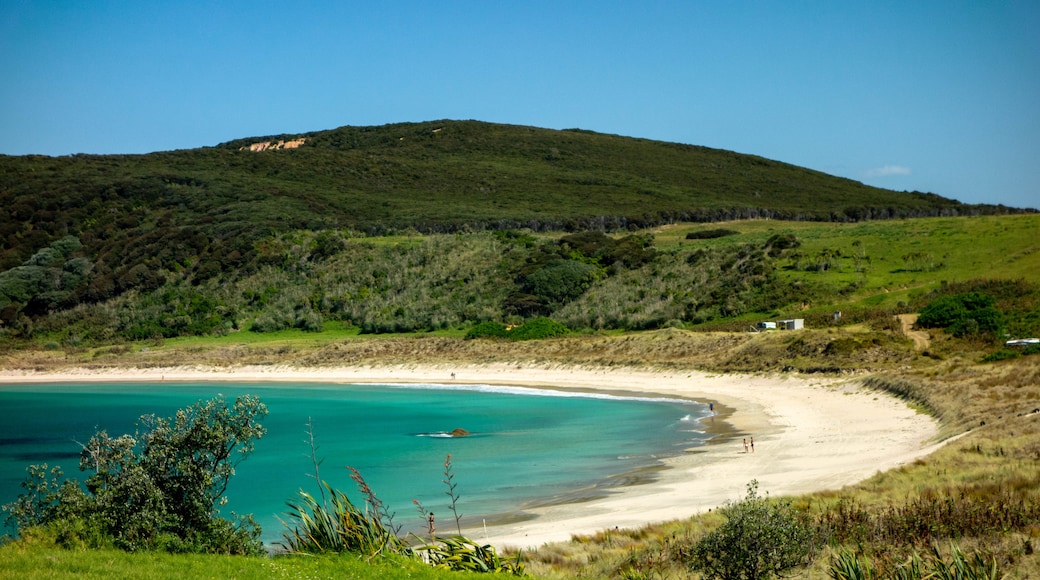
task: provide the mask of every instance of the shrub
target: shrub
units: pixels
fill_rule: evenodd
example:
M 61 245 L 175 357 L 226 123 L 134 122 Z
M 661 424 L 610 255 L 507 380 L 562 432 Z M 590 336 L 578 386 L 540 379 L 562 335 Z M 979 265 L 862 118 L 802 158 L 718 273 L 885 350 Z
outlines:
M 839 338 L 829 342 L 823 351 L 825 355 L 834 356 L 849 355 L 865 347 L 858 340 L 851 338 Z
M 478 324 L 470 328 L 465 335 L 465 339 L 470 339 L 494 337 L 499 338 L 506 338 L 508 333 L 506 325 L 493 321 L 487 321 Z
M 440 539 L 438 544 L 423 546 L 419 549 L 427 554 L 429 561 L 434 567 L 463 572 L 488 573 L 506 573 L 523 577 L 525 569 L 524 564 L 520 561 L 521 553 L 517 553 L 515 559 L 509 560 L 503 560 L 492 545 L 481 545 L 470 539 L 462 536 Z
M 320 332 L 324 329 L 323 320 L 320 314 L 308 309 L 304 310 L 302 309 L 296 313 L 294 327 L 307 332 Z
M 268 410 L 255 396 L 242 396 L 229 408 L 222 396 L 177 411 L 173 418 L 158 418 L 153 415 L 142 416 L 138 424 L 146 428 L 145 432 L 113 438 L 102 429 L 81 447 L 80 470 L 92 472 L 85 483 L 86 492 L 72 480 L 59 484 L 60 472 L 51 471 L 52 480 L 47 480 L 46 466 L 32 466 L 25 487 L 29 493 L 3 508 L 14 516 L 21 532 L 27 526 L 47 525 L 67 536 L 110 538 L 114 545 L 129 550 L 162 548 L 183 551 L 246 554 L 261 554 L 260 529 L 250 515 L 233 522 L 218 516 L 223 494 L 236 466 L 252 452 L 255 441 L 266 432 L 259 422 Z
M 970 292 L 962 294 L 941 297 L 922 308 L 917 321 L 918 326 L 928 328 L 942 328 L 957 337 L 971 336 L 982 333 L 999 334 L 1004 324 L 1004 315 L 994 307 L 995 301 L 991 296 L 978 292 Z
M 288 502 L 289 511 L 288 515 L 293 524 L 283 535 L 282 545 L 288 552 L 309 554 L 328 553 L 355 553 L 371 556 L 386 552 L 399 553 L 408 552 L 408 548 L 392 529 L 381 521 L 379 511 L 370 511 L 371 504 L 365 508 L 360 508 L 352 503 L 346 494 L 334 488 L 323 480 L 319 485 L 323 488 L 321 501 L 301 489 L 298 500 Z
M 794 234 L 775 234 L 766 240 L 765 246 L 769 255 L 775 257 L 780 255 L 784 250 L 793 249 L 800 247 L 801 243 Z
M 250 331 L 260 333 L 275 332 L 287 329 L 293 327 L 295 321 L 283 313 L 270 312 L 258 316 L 253 322 L 250 327 Z
M 703 571 L 705 577 L 727 580 L 752 580 L 782 575 L 785 571 L 807 563 L 812 547 L 813 532 L 799 518 L 788 502 L 771 502 L 757 494 L 757 480 L 748 484 L 746 498 L 719 510 L 727 520 L 719 528 L 709 533 L 694 545 L 689 562 L 692 569 Z
M 528 340 L 550 338 L 565 335 L 569 333 L 569 329 L 562 324 L 549 318 L 536 318 L 520 326 L 515 328 L 508 333 L 508 337 L 514 340 Z
M 414 552 L 399 537 L 399 528 L 393 524 L 393 516 L 364 479 L 360 472 L 352 467 L 347 467 L 365 500 L 364 508 L 356 506 L 346 494 L 334 488 L 322 479 L 320 471 L 322 460 L 318 458 L 313 425 L 309 420 L 307 432 L 311 458 L 314 469 L 313 476 L 318 483 L 319 499 L 303 490 L 299 490 L 299 500 L 286 502 L 289 508 L 288 516 L 293 525 L 284 532 L 282 545 L 288 552 L 309 554 L 324 553 L 356 553 L 368 556 L 390 553 L 396 553 L 411 556 Z
M 1017 358 L 1022 355 L 1018 352 L 1006 349 L 1002 349 L 985 356 L 982 360 L 982 362 L 993 362 Z
M 598 270 L 595 266 L 575 260 L 555 260 L 526 276 L 523 283 L 523 290 L 549 304 L 558 303 L 564 303 L 579 296 L 587 290 L 597 278 Z
M 26 492 L 18 497 L 15 501 L 2 506 L 2 511 L 8 513 L 6 520 L 20 530 L 29 529 L 55 519 L 60 501 L 61 489 L 63 485 L 63 473 L 60 467 L 51 467 L 47 464 L 35 465 L 26 467 L 27 475 L 21 486 Z

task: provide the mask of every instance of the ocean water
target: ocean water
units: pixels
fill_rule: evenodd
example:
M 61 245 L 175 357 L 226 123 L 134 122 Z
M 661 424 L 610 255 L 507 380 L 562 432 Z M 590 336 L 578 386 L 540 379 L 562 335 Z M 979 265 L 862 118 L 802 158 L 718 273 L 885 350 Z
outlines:
M 503 387 L 442 385 L 331 385 L 307 383 L 165 383 L 159 386 L 154 383 L 62 384 L 0 386 L 0 504 L 16 499 L 28 464 L 62 465 L 66 476 L 84 480 L 87 474 L 78 471 L 79 444 L 101 428 L 114 436 L 135 431 L 137 418 L 146 413 L 169 417 L 177 409 L 222 393 L 230 402 L 242 394 L 256 394 L 268 407 L 265 437 L 256 443 L 256 451 L 239 465 L 226 493 L 228 503 L 221 512 L 252 513 L 262 527 L 266 542 L 280 540 L 286 500 L 294 499 L 300 489 L 317 493 L 307 431 L 308 420 L 313 424 L 320 475 L 361 506 L 363 499 L 345 466 L 356 468 L 406 531 L 424 529 L 413 499 L 437 514 L 441 529 L 452 521 L 444 464 L 449 453 L 464 526 L 515 515 L 526 506 L 576 500 L 637 480 L 664 459 L 706 442 L 698 420 L 707 415 L 706 405 L 681 400 L 632 398 L 570 392 Z M 457 427 L 472 433 L 459 439 L 445 436 Z

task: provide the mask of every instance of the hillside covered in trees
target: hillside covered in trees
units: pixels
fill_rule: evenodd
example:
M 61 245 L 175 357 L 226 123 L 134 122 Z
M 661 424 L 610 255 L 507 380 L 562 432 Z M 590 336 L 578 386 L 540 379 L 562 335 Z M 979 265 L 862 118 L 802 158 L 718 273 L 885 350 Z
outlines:
M 625 300 L 646 301 L 646 291 L 625 290 L 622 273 L 652 268 L 657 255 L 652 239 L 637 231 L 662 224 L 754 218 L 850 222 L 891 218 L 1016 213 L 1006 207 L 966 205 L 934 194 L 893 192 L 759 157 L 706 148 L 570 130 L 561 131 L 467 121 L 439 121 L 243 139 L 207 148 L 140 155 L 0 156 L 0 332 L 24 338 L 63 325 L 90 327 L 78 334 L 102 340 L 204 334 L 240 329 L 319 328 L 324 320 L 340 320 L 372 332 L 435 329 L 490 320 L 560 314 L 579 326 L 635 328 L 657 327 L 669 321 L 692 322 L 779 308 L 794 296 L 781 285 L 763 286 L 775 273 L 784 245 L 760 239 L 757 246 L 682 257 L 691 277 L 704 276 L 708 295 L 668 301 L 669 307 L 615 309 L 611 315 L 572 305 L 594 285 L 610 279 Z M 377 242 L 392 234 L 496 232 L 471 238 L 384 245 Z M 559 231 L 550 241 L 532 235 Z M 727 274 L 736 266 L 740 284 Z

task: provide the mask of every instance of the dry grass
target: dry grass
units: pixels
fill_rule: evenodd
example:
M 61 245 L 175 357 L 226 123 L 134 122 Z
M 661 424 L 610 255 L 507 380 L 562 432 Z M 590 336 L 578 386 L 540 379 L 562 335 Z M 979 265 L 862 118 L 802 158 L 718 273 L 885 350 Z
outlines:
M 353 365 L 443 365 L 508 363 L 568 367 L 636 367 L 667 370 L 692 369 L 722 372 L 829 372 L 861 377 L 867 385 L 891 391 L 941 419 L 943 437 L 959 437 L 929 457 L 842 490 L 799 497 L 794 503 L 818 521 L 846 531 L 828 536 L 831 545 L 822 551 L 811 568 L 798 572 L 802 578 L 826 577 L 828 561 L 843 541 L 883 559 L 902 558 L 911 549 L 932 541 L 948 547 L 951 541 L 967 553 L 979 552 L 997 559 L 1012 578 L 1040 577 L 1040 440 L 1040 357 L 1032 356 L 982 365 L 973 345 L 934 336 L 927 353 L 918 352 L 900 330 L 874 330 L 874 324 L 857 327 L 762 334 L 698 333 L 674 329 L 628 334 L 592 334 L 532 342 L 505 342 L 430 336 L 350 338 L 330 342 L 306 341 L 181 347 L 164 345 L 80 352 L 42 351 L 20 352 L 0 362 L 5 369 L 59 370 L 64 367 L 178 366 L 188 359 L 195 365 L 228 366 L 252 364 L 276 364 L 315 367 Z M 547 578 L 647 576 L 657 578 L 688 578 L 677 554 L 720 522 L 713 512 L 700 517 L 633 530 L 610 530 L 526 553 L 530 574 Z

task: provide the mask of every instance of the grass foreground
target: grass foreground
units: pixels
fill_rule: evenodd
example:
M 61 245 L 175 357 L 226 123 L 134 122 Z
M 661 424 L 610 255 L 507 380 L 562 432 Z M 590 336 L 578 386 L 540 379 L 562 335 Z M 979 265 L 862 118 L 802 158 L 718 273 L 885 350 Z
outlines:
M 438 570 L 412 559 L 389 557 L 368 561 L 355 555 L 257 557 L 158 553 L 154 552 L 130 553 L 119 550 L 72 550 L 30 541 L 19 541 L 0 547 L 0 578 L 42 579 L 57 578 L 148 580 L 198 578 L 240 579 L 303 578 L 341 578 L 361 580 L 435 580 L 449 578 L 480 577 L 476 574 Z

